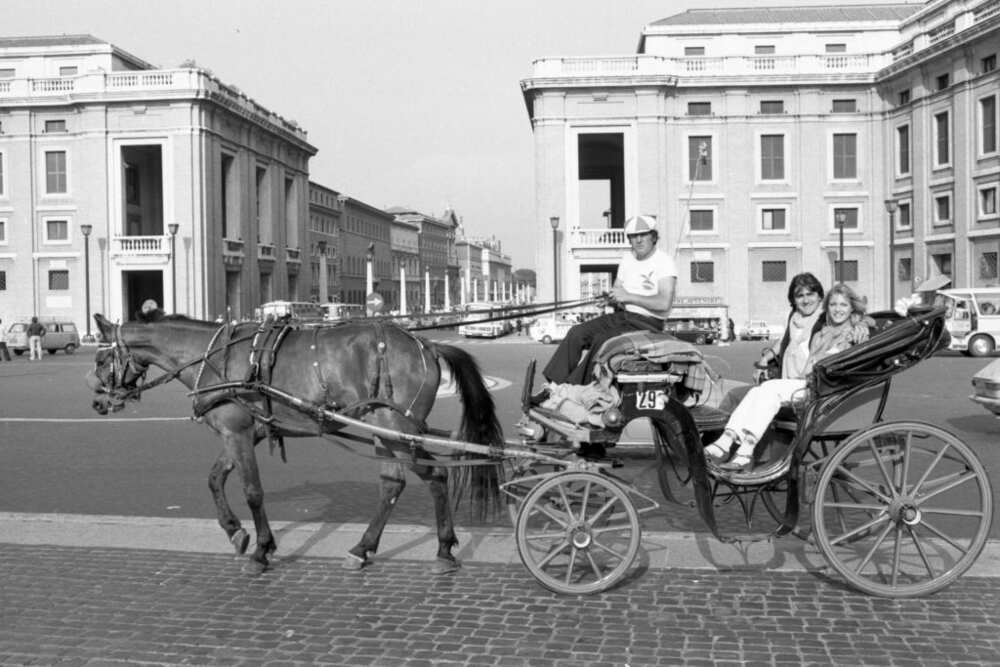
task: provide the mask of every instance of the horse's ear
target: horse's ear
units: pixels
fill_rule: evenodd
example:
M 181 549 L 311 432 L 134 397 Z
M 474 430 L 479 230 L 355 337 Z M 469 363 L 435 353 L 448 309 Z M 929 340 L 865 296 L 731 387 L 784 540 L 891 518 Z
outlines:
M 114 325 L 102 315 L 98 313 L 93 316 L 99 330 L 104 341 L 109 341 L 113 340 Z

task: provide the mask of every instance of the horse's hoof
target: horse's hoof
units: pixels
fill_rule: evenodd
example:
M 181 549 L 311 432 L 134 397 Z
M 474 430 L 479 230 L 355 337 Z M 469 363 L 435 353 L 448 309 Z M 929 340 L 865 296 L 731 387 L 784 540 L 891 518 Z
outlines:
M 259 561 L 249 558 L 244 564 L 242 569 L 245 574 L 254 575 L 259 575 L 265 572 L 268 568 L 268 563 Z
M 368 563 L 367 559 L 358 556 L 349 552 L 348 553 L 343 560 L 341 566 L 343 570 L 358 571 L 363 569 Z
M 431 573 L 434 575 L 442 575 L 455 573 L 460 569 L 461 565 L 457 560 L 453 559 L 437 558 L 432 566 Z
M 230 541 L 234 548 L 236 555 L 243 555 L 246 551 L 248 547 L 250 537 L 246 530 L 240 527 L 230 538 Z

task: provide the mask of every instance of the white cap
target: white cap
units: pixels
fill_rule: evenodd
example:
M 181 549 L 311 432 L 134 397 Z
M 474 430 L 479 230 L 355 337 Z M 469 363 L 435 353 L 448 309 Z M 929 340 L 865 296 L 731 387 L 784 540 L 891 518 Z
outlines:
M 641 215 L 630 218 L 626 222 L 624 230 L 626 236 L 645 234 L 651 232 L 656 231 L 656 220 L 650 216 Z

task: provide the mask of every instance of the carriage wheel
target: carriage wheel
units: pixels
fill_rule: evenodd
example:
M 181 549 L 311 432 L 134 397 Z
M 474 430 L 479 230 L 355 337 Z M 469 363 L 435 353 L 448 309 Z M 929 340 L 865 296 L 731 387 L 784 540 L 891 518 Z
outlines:
M 516 521 L 515 534 L 519 556 L 532 575 L 545 587 L 555 592 L 569 594 L 585 594 L 603 591 L 617 583 L 629 569 L 638 551 L 641 535 L 638 513 L 626 491 L 613 481 L 603 476 L 588 472 L 563 472 L 538 483 L 523 502 Z
M 918 422 L 890 422 L 862 431 L 845 442 L 828 460 L 817 483 L 813 511 L 813 528 L 817 543 L 828 562 L 856 588 L 871 594 L 888 597 L 911 597 L 932 593 L 952 583 L 976 560 L 986 541 L 992 519 L 992 500 L 988 477 L 979 459 L 967 445 L 942 428 Z

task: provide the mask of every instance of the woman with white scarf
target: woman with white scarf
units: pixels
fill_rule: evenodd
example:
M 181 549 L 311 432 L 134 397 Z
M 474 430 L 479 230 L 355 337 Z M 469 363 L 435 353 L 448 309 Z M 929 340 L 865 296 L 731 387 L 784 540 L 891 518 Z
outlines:
M 791 402 L 806 386 L 806 378 L 817 361 L 868 339 L 869 331 L 865 316 L 865 303 L 850 287 L 842 283 L 833 287 L 826 296 L 821 309 L 817 309 L 815 317 L 822 317 L 823 327 L 812 336 L 812 316 L 799 318 L 796 323 L 794 313 L 789 324 L 789 342 L 783 358 L 783 378 L 768 380 L 750 390 L 732 413 L 722 436 L 705 449 L 706 456 L 721 469 L 747 471 L 752 468 L 754 449 L 782 405 Z

